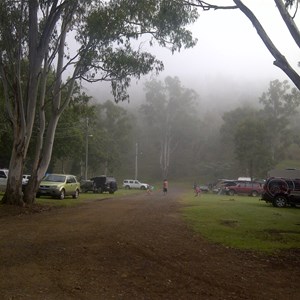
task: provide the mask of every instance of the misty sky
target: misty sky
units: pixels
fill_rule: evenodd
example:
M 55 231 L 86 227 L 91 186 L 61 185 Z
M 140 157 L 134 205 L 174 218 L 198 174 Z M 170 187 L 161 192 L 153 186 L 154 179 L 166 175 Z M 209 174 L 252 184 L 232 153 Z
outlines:
M 235 102 L 248 97 L 256 99 L 267 89 L 270 81 L 276 79 L 283 80 L 288 78 L 281 70 L 273 65 L 273 58 L 263 43 L 248 19 L 240 10 L 219 10 L 215 11 L 201 12 L 197 22 L 190 27 L 194 35 L 199 41 L 193 49 L 182 49 L 180 53 L 171 54 L 167 49 L 160 48 L 148 49 L 164 62 L 165 69 L 158 77 L 162 80 L 167 76 L 178 76 L 183 86 L 197 90 L 203 102 L 210 101 L 210 97 L 217 98 L 216 102 L 229 101 Z M 292 66 L 299 70 L 297 63 L 300 59 L 299 50 L 295 43 L 290 37 L 273 0 L 245 0 L 244 2 L 256 15 L 275 44 L 286 57 Z M 131 104 L 136 101 L 137 87 L 142 87 L 143 81 L 151 79 L 151 75 L 147 75 L 137 84 L 133 79 L 131 93 Z M 96 99 L 101 101 L 106 99 L 110 96 L 98 85 L 91 88 L 92 95 L 96 91 L 102 90 L 103 99 Z M 212 2 L 232 5 L 232 1 L 216 0 Z

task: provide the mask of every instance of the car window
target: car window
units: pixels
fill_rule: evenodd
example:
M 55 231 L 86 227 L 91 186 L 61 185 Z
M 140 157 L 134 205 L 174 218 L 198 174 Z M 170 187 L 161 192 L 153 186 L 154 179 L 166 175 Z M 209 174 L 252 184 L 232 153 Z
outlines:
M 75 183 L 76 181 L 74 177 L 72 176 L 68 176 L 67 181 L 67 183 Z
M 4 172 L 5 171 L 0 171 L 0 178 L 7 178 L 7 177 Z
M 42 180 L 46 181 L 59 182 L 65 182 L 66 178 L 67 177 L 63 175 L 59 175 L 49 174 L 50 175 L 46 175 L 46 177 Z
M 300 180 L 295 180 L 294 182 L 295 186 L 295 190 L 300 190 Z

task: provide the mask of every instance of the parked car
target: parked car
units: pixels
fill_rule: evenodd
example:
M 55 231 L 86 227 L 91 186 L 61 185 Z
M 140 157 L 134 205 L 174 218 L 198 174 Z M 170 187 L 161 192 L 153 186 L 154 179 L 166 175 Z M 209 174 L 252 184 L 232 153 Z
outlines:
M 94 182 L 91 180 L 81 180 L 80 183 L 81 192 L 84 193 L 91 191 L 94 192 Z
M 149 184 L 145 183 L 141 183 L 140 181 L 131 179 L 125 179 L 123 182 L 123 187 L 126 189 L 140 189 L 145 190 L 149 188 Z
M 108 192 L 111 194 L 113 194 L 118 189 L 117 182 L 115 178 L 111 176 L 107 176 L 103 175 L 101 176 L 99 176 L 91 178 L 91 180 L 93 184 L 93 192 L 95 193 L 99 192 L 98 193 Z M 86 192 L 87 190 L 88 192 L 90 183 L 86 183 L 83 188 Z
M 226 188 L 228 186 L 232 186 L 236 185 L 236 181 L 234 180 L 227 180 L 223 179 L 221 180 L 220 180 L 214 185 L 212 189 L 213 193 L 221 194 L 226 193 L 225 187 Z
M 206 185 L 200 185 L 199 187 L 201 191 L 206 193 L 209 192 L 209 187 Z
M 80 183 L 79 183 L 74 175 L 56 174 L 49 174 L 45 176 L 40 184 L 37 194 L 37 198 L 44 195 L 55 197 L 60 199 L 64 199 L 66 195 L 67 196 L 71 196 L 75 199 L 78 198 L 80 190 Z
M 233 196 L 233 195 L 238 194 L 242 194 L 251 196 L 256 197 L 263 193 L 263 186 L 262 184 L 258 182 L 248 181 L 237 181 L 236 180 L 235 185 L 225 187 L 225 190 L 226 194 Z
M 0 169 L 0 191 L 5 192 L 7 183 L 8 175 L 8 170 L 6 169 Z
M 284 207 L 288 205 L 295 206 L 300 204 L 300 179 L 280 178 L 272 177 L 267 179 L 266 183 L 264 185 L 264 190 L 262 196 L 262 200 L 268 203 L 272 203 L 273 207 Z

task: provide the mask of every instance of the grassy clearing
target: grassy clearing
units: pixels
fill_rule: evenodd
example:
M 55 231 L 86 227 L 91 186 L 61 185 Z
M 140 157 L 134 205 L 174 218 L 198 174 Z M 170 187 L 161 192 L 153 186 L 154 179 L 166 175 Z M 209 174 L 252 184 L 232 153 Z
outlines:
M 211 241 L 235 248 L 269 252 L 300 247 L 300 208 L 275 208 L 263 201 L 259 201 L 259 197 L 236 196 L 232 196 L 208 194 L 204 194 L 196 198 L 192 192 L 186 195 L 182 200 L 185 206 L 183 213 L 184 218 L 194 230 Z
M 71 207 L 86 203 L 86 202 L 96 200 L 106 199 L 111 198 L 118 198 L 118 197 L 134 195 L 138 193 L 145 193 L 145 191 L 137 190 L 131 190 L 119 189 L 116 193 L 112 194 L 106 193 L 101 194 L 99 193 L 94 193 L 90 192 L 86 193 L 80 193 L 79 197 L 76 199 L 71 198 L 73 197 L 67 197 L 63 200 L 45 196 L 45 197 L 36 198 L 36 199 L 35 203 L 39 205 L 51 206 L 56 207 Z M 4 193 L 0 193 L 0 199 L 2 198 L 3 194 Z
M 135 190 L 131 190 L 119 189 L 118 191 L 113 194 L 105 193 L 94 193 L 90 192 L 86 193 L 80 193 L 78 199 L 74 199 L 71 197 L 67 197 L 63 200 L 55 199 L 50 197 L 46 197 L 36 198 L 36 203 L 42 205 L 48 205 L 62 207 L 70 207 L 85 203 L 89 201 L 96 200 L 107 199 L 112 198 L 116 198 L 124 196 L 136 195 L 135 194 L 144 192 L 146 191 Z

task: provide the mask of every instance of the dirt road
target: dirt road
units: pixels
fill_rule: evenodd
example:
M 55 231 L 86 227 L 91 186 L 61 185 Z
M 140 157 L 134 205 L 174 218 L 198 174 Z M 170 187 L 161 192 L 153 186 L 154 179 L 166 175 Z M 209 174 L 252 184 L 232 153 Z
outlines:
M 275 257 L 269 257 L 235 250 L 209 243 L 193 232 L 187 227 L 180 215 L 181 204 L 177 201 L 180 196 L 180 190 L 172 190 L 166 197 L 157 192 L 151 195 L 144 194 L 131 197 L 93 201 L 75 208 L 55 209 L 38 213 L 13 216 L 0 214 L 0 299 L 145 299 L 299 299 L 300 259 L 295 252 Z

